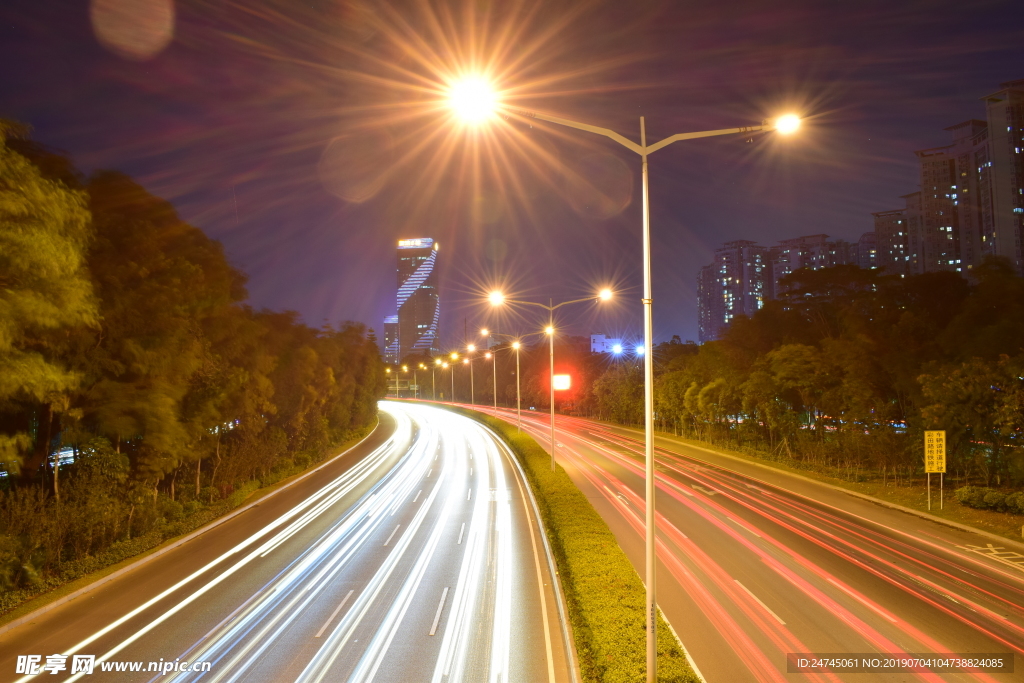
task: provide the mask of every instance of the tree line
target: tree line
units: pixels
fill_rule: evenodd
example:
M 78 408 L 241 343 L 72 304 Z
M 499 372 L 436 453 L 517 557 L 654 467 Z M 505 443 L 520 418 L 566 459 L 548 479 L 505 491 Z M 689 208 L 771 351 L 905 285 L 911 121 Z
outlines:
M 902 278 L 851 266 L 796 271 L 782 279 L 787 294 L 750 317 L 736 318 L 720 340 L 699 345 L 675 341 L 656 347 L 655 410 L 660 428 L 686 436 L 854 478 L 877 477 L 903 483 L 923 472 L 923 430 L 946 429 L 948 444 L 948 474 L 963 483 L 1003 486 L 1024 484 L 1024 281 L 1005 260 L 990 259 L 965 277 L 955 272 L 936 272 Z M 610 368 L 592 385 L 598 411 L 607 419 L 636 424 L 643 420 L 642 375 L 636 366 L 619 364 Z
M 192 517 L 197 525 L 233 498 L 324 459 L 329 448 L 364 431 L 373 421 L 386 383 L 375 341 L 359 323 L 311 328 L 291 312 L 256 311 L 246 304 L 245 277 L 228 264 L 220 244 L 179 218 L 172 206 L 119 172 L 101 171 L 84 177 L 68 158 L 30 139 L 21 125 L 0 120 L 0 592 L 29 591 L 53 582 L 70 566 L 145 536 L 155 544 L 172 526 Z

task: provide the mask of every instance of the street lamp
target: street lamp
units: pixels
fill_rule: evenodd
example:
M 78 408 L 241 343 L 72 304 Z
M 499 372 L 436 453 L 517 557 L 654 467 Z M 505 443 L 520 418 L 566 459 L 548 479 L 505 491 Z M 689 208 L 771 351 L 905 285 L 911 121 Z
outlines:
M 555 328 L 553 324 L 553 312 L 561 307 L 572 304 L 597 300 L 606 301 L 610 300 L 613 295 L 610 289 L 604 288 L 597 295 L 564 302 L 554 305 L 550 298 L 548 305 L 534 302 L 507 299 L 502 292 L 492 292 L 488 297 L 493 306 L 501 305 L 505 303 L 536 306 L 549 311 L 549 321 L 543 332 L 549 336 L 549 355 L 550 421 L 551 468 L 555 471 L 555 452 L 556 448 L 555 433 L 554 372 L 554 344 Z
M 431 367 L 432 377 L 432 400 L 437 401 L 436 390 L 435 369 L 442 364 L 442 360 L 439 358 L 435 358 L 433 366 Z
M 387 395 L 390 395 L 391 384 L 390 381 L 391 368 L 386 366 L 385 371 L 386 375 L 388 375 L 387 382 Z M 397 390 L 396 392 L 396 399 L 397 397 Z
M 414 370 L 414 398 L 418 400 L 418 393 L 419 389 L 418 380 L 418 375 L 416 370 Z M 419 369 L 427 369 L 423 363 L 419 363 L 418 366 Z
M 475 394 L 473 370 L 472 353 L 476 351 L 476 346 L 470 343 L 467 347 L 467 357 L 464 362 L 469 365 L 471 384 L 471 405 L 475 405 Z
M 492 359 L 493 396 L 493 404 L 495 412 L 497 407 L 496 373 L 496 354 L 489 351 L 485 354 L 485 358 Z M 481 330 L 481 337 L 487 340 L 491 332 L 486 327 Z
M 455 111 L 464 121 L 478 123 L 489 117 L 480 110 L 503 111 L 521 118 L 539 120 L 604 136 L 641 156 L 642 184 L 643 303 L 644 311 L 644 349 L 653 348 L 653 327 L 649 195 L 648 182 L 648 156 L 668 145 L 679 141 L 731 134 L 744 134 L 774 130 L 784 135 L 795 133 L 800 127 L 800 118 L 794 114 L 786 114 L 770 122 L 765 120 L 760 125 L 677 134 L 650 145 L 646 141 L 645 118 L 640 116 L 640 140 L 639 144 L 609 129 L 535 112 L 502 106 L 493 88 L 479 86 L 479 79 L 469 79 L 466 86 L 452 89 L 451 103 Z M 644 357 L 645 464 L 646 540 L 645 563 L 646 567 L 647 683 L 655 683 L 657 662 L 656 619 L 655 475 L 653 437 L 653 354 L 647 353 Z M 476 109 L 467 106 L 466 99 L 472 100 Z M 554 450 L 554 442 L 552 438 L 552 454 Z
M 520 384 L 520 353 L 521 344 L 518 340 L 512 343 L 512 347 L 516 353 L 516 386 L 517 408 L 517 432 L 521 432 L 521 407 Z

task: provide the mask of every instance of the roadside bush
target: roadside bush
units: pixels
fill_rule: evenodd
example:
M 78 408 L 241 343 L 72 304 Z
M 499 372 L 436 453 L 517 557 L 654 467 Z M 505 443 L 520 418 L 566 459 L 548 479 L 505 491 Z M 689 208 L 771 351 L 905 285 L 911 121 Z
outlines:
M 545 530 L 555 557 L 573 631 L 583 680 L 588 683 L 630 683 L 644 680 L 646 669 L 645 591 L 641 580 L 605 522 L 560 466 L 552 473 L 549 454 L 526 433 L 517 433 L 515 427 L 496 418 L 472 411 L 456 409 L 461 413 L 489 426 L 507 443 L 519 460 L 535 494 Z M 673 683 L 694 683 L 698 680 L 663 617 L 659 612 L 658 643 L 658 680 Z
M 977 509 L 985 509 L 1016 514 L 1024 514 L 1024 491 L 1007 493 L 984 487 L 968 485 L 955 490 L 956 499 L 963 505 Z

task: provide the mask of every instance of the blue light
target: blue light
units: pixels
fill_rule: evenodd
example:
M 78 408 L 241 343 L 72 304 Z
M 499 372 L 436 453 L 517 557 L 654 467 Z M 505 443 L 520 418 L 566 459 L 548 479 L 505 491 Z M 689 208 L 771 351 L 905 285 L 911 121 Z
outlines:
M 612 352 L 617 355 L 622 353 L 623 352 L 623 348 L 621 344 L 615 344 L 612 348 Z
M 642 345 L 638 345 L 635 350 L 637 356 L 643 356 L 645 352 L 644 346 Z

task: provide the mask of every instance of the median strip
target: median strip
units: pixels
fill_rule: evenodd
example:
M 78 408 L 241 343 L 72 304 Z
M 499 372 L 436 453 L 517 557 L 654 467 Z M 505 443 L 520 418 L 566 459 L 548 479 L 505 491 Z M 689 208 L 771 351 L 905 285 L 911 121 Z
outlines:
M 550 456 L 533 438 L 500 419 L 462 408 L 449 408 L 487 425 L 508 445 L 521 464 L 536 498 L 547 536 L 558 566 L 558 572 L 574 637 L 582 678 L 587 683 L 643 680 L 646 669 L 645 589 L 642 582 L 607 525 L 561 467 L 554 472 L 550 471 Z M 683 651 L 666 621 L 658 614 L 658 678 L 659 682 L 696 683 L 701 680 L 690 668 Z

